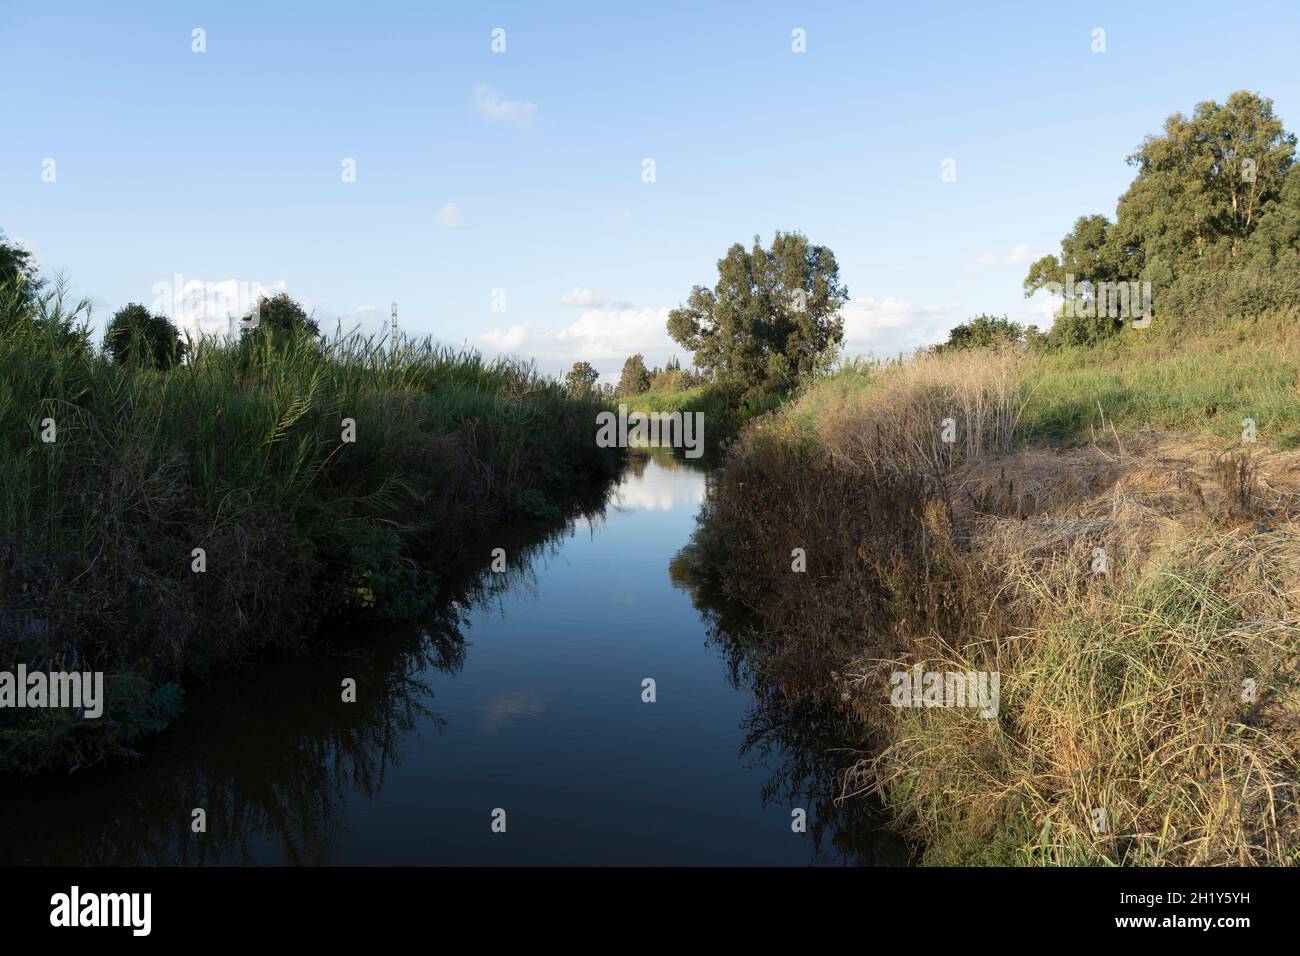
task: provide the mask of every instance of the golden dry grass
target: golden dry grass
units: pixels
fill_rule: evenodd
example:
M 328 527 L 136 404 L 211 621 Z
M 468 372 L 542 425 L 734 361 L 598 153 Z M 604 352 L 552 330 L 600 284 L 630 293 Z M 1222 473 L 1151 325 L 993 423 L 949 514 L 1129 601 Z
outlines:
M 971 531 L 961 550 L 969 561 L 997 568 L 1003 582 L 985 620 L 972 621 L 961 642 L 944 635 L 916 635 L 915 654 L 889 660 L 868 658 L 848 670 L 855 700 L 866 697 L 873 718 L 887 722 L 887 747 L 860 762 L 847 776 L 848 792 L 873 791 L 896 809 L 898 825 L 923 845 L 932 862 L 1179 864 L 1295 863 L 1300 852 L 1300 512 L 1295 453 L 1226 457 L 1212 444 L 1149 432 L 1106 447 L 1030 452 L 974 464 L 952 478 L 966 498 L 956 520 Z M 884 675 L 912 664 L 922 654 L 927 670 L 994 670 L 1002 677 L 1002 710 L 995 721 L 954 709 L 887 710 L 879 705 Z M 1109 557 L 1106 574 L 1096 572 L 1093 558 L 1101 547 Z M 1107 829 L 1094 833 L 1093 812 L 1105 810 Z M 1010 474 L 1017 476 L 1018 490 L 1002 495 Z M 1243 490 L 1239 477 L 1253 474 L 1255 482 Z
M 1243 445 L 1235 433 L 1163 431 L 1157 422 L 1111 418 L 1108 401 L 1069 448 L 1025 444 L 1025 410 L 1037 403 L 1034 422 L 1044 421 L 1044 369 L 1032 354 L 982 350 L 857 369 L 821 382 L 780 414 L 756 424 L 742 437 L 705 513 L 700 539 L 729 596 L 758 611 L 766 625 L 761 667 L 786 695 L 832 702 L 855 720 L 863 756 L 844 776 L 844 799 L 870 791 L 884 800 L 928 863 L 1288 864 L 1300 857 L 1300 456 L 1262 435 L 1260 445 Z M 889 704 L 889 674 L 918 662 L 928 670 L 995 671 L 1001 676 L 1001 709 L 995 720 L 959 708 L 896 709 Z M 808 574 L 789 573 L 792 545 L 808 550 Z M 942 441 L 944 418 L 956 423 L 956 442 Z M 1105 831 L 1093 831 L 1095 810 L 1106 810 Z

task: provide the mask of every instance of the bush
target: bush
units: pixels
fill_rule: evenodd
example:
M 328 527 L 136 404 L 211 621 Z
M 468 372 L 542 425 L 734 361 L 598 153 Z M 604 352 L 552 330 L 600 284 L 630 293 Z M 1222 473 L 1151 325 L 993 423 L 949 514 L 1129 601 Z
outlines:
M 990 316 L 986 314 L 981 314 L 957 326 L 950 331 L 948 341 L 936 347 L 935 351 L 952 351 L 973 348 L 1018 343 L 1024 340 L 1025 332 L 1023 327 L 1004 316 Z
M 432 575 L 465 559 L 486 527 L 521 506 L 542 514 L 617 469 L 617 451 L 595 447 L 597 398 L 576 399 L 530 365 L 441 348 L 427 340 L 388 347 L 355 335 L 322 341 L 307 327 L 231 340 L 201 339 L 184 365 L 165 373 L 93 352 L 82 333 L 64 336 L 85 313 L 51 292 L 0 342 L 0 637 L 0 669 L 12 670 L 18 661 L 78 661 L 81 668 L 137 674 L 150 699 L 165 687 L 263 651 L 303 649 L 326 616 L 364 614 L 396 619 L 419 617 L 436 594 Z M 100 758 L 119 753 L 131 721 L 120 711 L 102 726 L 122 729 L 91 738 Z M 55 725 L 4 725 L 34 747 Z M 41 421 L 54 418 L 58 440 L 40 441 Z M 204 550 L 205 573 L 192 572 L 195 548 Z M 344 420 L 350 419 L 355 441 L 344 440 Z M 76 758 L 81 764 L 99 759 L 86 751 Z
M 650 374 L 645 365 L 643 356 L 639 353 L 628 358 L 624 364 L 616 391 L 617 396 L 624 397 L 638 395 L 644 393 L 650 389 L 651 380 Z
M 117 362 L 130 363 L 143 367 L 165 369 L 181 363 L 187 349 L 176 328 L 166 317 L 151 315 L 143 305 L 132 303 L 119 310 L 107 325 L 103 343 L 104 350 Z
M 1104 316 L 1058 313 L 1051 327 L 1047 332 L 1029 336 L 1027 341 L 1031 348 L 1037 350 L 1059 348 L 1069 346 L 1091 346 L 1099 344 L 1121 333 L 1125 326 L 1125 321 Z

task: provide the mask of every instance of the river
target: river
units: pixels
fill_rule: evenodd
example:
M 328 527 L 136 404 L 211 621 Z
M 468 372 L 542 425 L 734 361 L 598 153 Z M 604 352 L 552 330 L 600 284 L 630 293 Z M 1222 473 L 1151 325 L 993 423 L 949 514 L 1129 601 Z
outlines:
M 312 655 L 241 668 L 190 691 L 184 715 L 148 745 L 136 763 L 0 788 L 0 864 L 693 865 L 897 864 L 906 859 L 864 800 L 834 807 L 834 772 L 844 756 L 820 751 L 813 722 L 763 703 L 749 691 L 715 616 L 698 610 L 689 589 L 669 575 L 670 564 L 690 538 L 709 477 L 704 467 L 658 452 L 635 455 L 602 504 L 527 542 L 482 541 L 485 568 L 492 547 L 504 547 L 510 565 L 503 574 L 485 570 L 452 596 L 440 619 L 423 627 L 359 626 L 333 638 Z M 341 685 L 356 680 L 356 703 L 344 703 Z M 203 809 L 204 832 L 194 832 L 195 809 Z

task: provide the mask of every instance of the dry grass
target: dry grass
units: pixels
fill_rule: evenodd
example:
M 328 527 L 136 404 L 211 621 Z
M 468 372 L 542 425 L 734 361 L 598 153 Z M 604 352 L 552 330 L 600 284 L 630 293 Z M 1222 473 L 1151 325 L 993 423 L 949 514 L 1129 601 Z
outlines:
M 1040 623 L 1003 636 L 978 639 L 959 650 L 933 645 L 926 668 L 997 671 L 1002 675 L 1001 713 L 994 721 L 951 708 L 895 711 L 889 746 L 850 771 L 848 786 L 878 792 L 897 812 L 897 824 L 926 846 L 930 862 L 1181 864 L 1295 863 L 1300 845 L 1297 783 L 1300 728 L 1296 594 L 1286 595 L 1272 569 L 1300 562 L 1300 537 L 1292 526 L 1270 541 L 1229 531 L 1186 544 L 1149 572 L 1112 588 L 1071 590 L 1050 575 L 1026 574 L 1011 583 L 1038 600 Z M 1107 813 L 1107 831 L 1093 832 L 1093 810 Z M 858 678 L 868 689 L 874 669 Z M 895 660 L 887 668 L 907 667 L 911 660 Z M 1243 690 L 1254 680 L 1254 697 Z
M 818 389 L 806 395 L 792 413 L 794 417 L 804 416 L 814 421 L 817 439 L 839 467 L 876 479 L 885 474 L 917 474 L 939 482 L 960 463 L 1010 451 L 1023 405 L 1018 368 L 1025 356 L 1015 349 L 985 350 L 940 355 L 922 354 L 908 362 L 885 364 L 868 377 L 866 388 L 848 378 L 847 387 Z
M 756 609 L 766 624 L 761 667 L 788 695 L 834 703 L 857 720 L 864 754 L 845 777 L 845 797 L 873 791 L 894 810 L 898 824 L 933 863 L 1096 864 L 1284 864 L 1300 859 L 1300 454 L 1106 423 L 1084 447 L 1012 449 L 1023 401 L 1015 353 L 924 357 L 831 380 L 742 437 L 704 517 L 699 542 L 729 597 Z M 994 671 L 1001 675 L 1001 710 L 994 720 L 958 709 L 890 707 L 888 675 L 918 662 L 928 670 Z M 935 441 L 945 416 L 961 423 L 953 446 Z M 790 549 L 807 548 L 808 573 L 791 573 Z M 1095 833 L 1093 811 L 1105 809 L 1108 826 Z
M 972 565 L 998 568 L 1004 582 L 984 619 L 970 620 L 964 642 L 919 634 L 914 654 L 889 660 L 867 659 L 848 669 L 857 706 L 888 726 L 889 745 L 851 770 L 848 790 L 869 789 L 887 800 L 932 862 L 1175 864 L 1291 863 L 1300 851 L 1297 782 L 1300 778 L 1300 589 L 1300 530 L 1294 453 L 1256 457 L 1149 433 L 1111 447 L 1028 453 L 971 467 L 953 480 L 973 502 L 992 500 L 1002 509 L 968 507 L 957 519 L 972 530 L 963 550 Z M 881 705 L 886 672 L 909 666 L 923 655 L 929 670 L 992 670 L 1002 675 L 1002 709 L 996 721 L 949 709 L 892 710 Z M 1013 502 L 989 492 L 1007 471 L 1025 477 Z M 1093 810 L 1106 810 L 1107 831 L 1093 832 Z M 1093 558 L 1101 547 L 1109 557 L 1106 573 L 1098 573 Z M 1050 512 L 1028 516 L 1050 501 Z

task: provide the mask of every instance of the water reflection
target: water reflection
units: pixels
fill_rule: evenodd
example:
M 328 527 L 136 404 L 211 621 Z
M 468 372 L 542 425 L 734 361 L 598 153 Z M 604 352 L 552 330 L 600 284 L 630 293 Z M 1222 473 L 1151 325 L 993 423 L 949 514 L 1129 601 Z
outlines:
M 908 854 L 904 844 L 885 830 L 886 818 L 880 808 L 863 798 L 837 803 L 842 773 L 852 757 L 843 744 L 852 733 L 837 714 L 826 708 L 790 701 L 778 681 L 762 667 L 762 633 L 750 611 L 724 597 L 711 579 L 698 571 L 698 557 L 690 544 L 675 556 L 669 568 L 674 584 L 689 593 L 706 626 L 708 642 L 724 659 L 730 684 L 753 695 L 753 705 L 743 724 L 745 735 L 739 754 L 764 766 L 770 772 L 760 791 L 764 804 L 808 808 L 808 830 L 813 842 L 813 862 L 879 866 L 907 865 Z
M 418 676 L 430 666 L 456 668 L 464 651 L 448 640 L 411 638 L 403 646 L 378 647 L 363 654 L 332 654 L 297 664 L 292 673 L 281 667 L 247 668 L 196 694 L 186 715 L 136 767 L 79 773 L 73 780 L 44 780 L 13 789 L 4 796 L 0 841 L 5 864 L 71 864 L 242 863 L 264 858 L 273 845 L 284 862 L 295 864 L 328 863 L 336 812 L 353 790 L 369 795 L 379 791 L 398 760 L 396 742 L 422 715 L 438 723 L 425 702 L 430 688 Z M 356 705 L 343 705 L 340 690 L 342 675 L 355 677 L 361 690 Z M 207 832 L 200 840 L 191 833 L 192 809 L 205 809 Z
M 462 629 L 471 610 L 500 612 L 501 596 L 514 591 L 537 592 L 536 565 L 552 555 L 570 527 L 569 520 L 495 535 L 510 556 L 506 572 L 489 574 L 469 562 L 443 582 L 444 604 L 419 626 L 361 625 L 327 639 L 313 654 L 241 668 L 190 692 L 183 718 L 151 745 L 137 765 L 82 771 L 71 778 L 48 778 L 0 786 L 0 865 L 162 865 L 280 863 L 294 865 L 336 864 L 335 847 L 345 809 L 358 796 L 373 798 L 402 761 L 401 741 L 418 727 L 438 733 L 447 722 L 433 707 L 432 673 L 455 674 L 465 666 L 466 642 Z M 600 521 L 602 495 L 594 492 L 576 505 L 574 517 L 591 527 Z M 537 705 L 503 697 L 498 711 L 485 717 L 490 726 Z M 357 681 L 356 703 L 342 702 L 343 678 Z M 205 810 L 206 833 L 192 831 L 196 807 Z
M 746 617 L 691 578 L 682 553 L 708 484 L 700 464 L 658 452 L 632 455 L 616 485 L 575 504 L 568 520 L 468 542 L 473 561 L 441 583 L 444 605 L 420 627 L 353 626 L 302 657 L 250 666 L 191 691 L 183 718 L 151 744 L 138 764 L 0 787 L 0 864 L 523 864 L 876 863 L 901 861 L 864 803 L 836 810 L 832 801 L 838 759 L 826 747 L 836 736 L 825 715 L 789 709 L 755 665 Z M 509 837 L 490 835 L 487 813 L 495 806 L 511 808 Z M 661 697 L 652 707 L 639 699 L 645 675 L 658 679 Z M 510 564 L 503 574 L 485 571 L 493 547 L 504 547 Z M 807 807 L 809 835 L 792 834 L 790 810 Z M 206 834 L 191 831 L 193 809 L 206 810 Z M 356 679 L 356 703 L 343 703 L 340 684 Z

